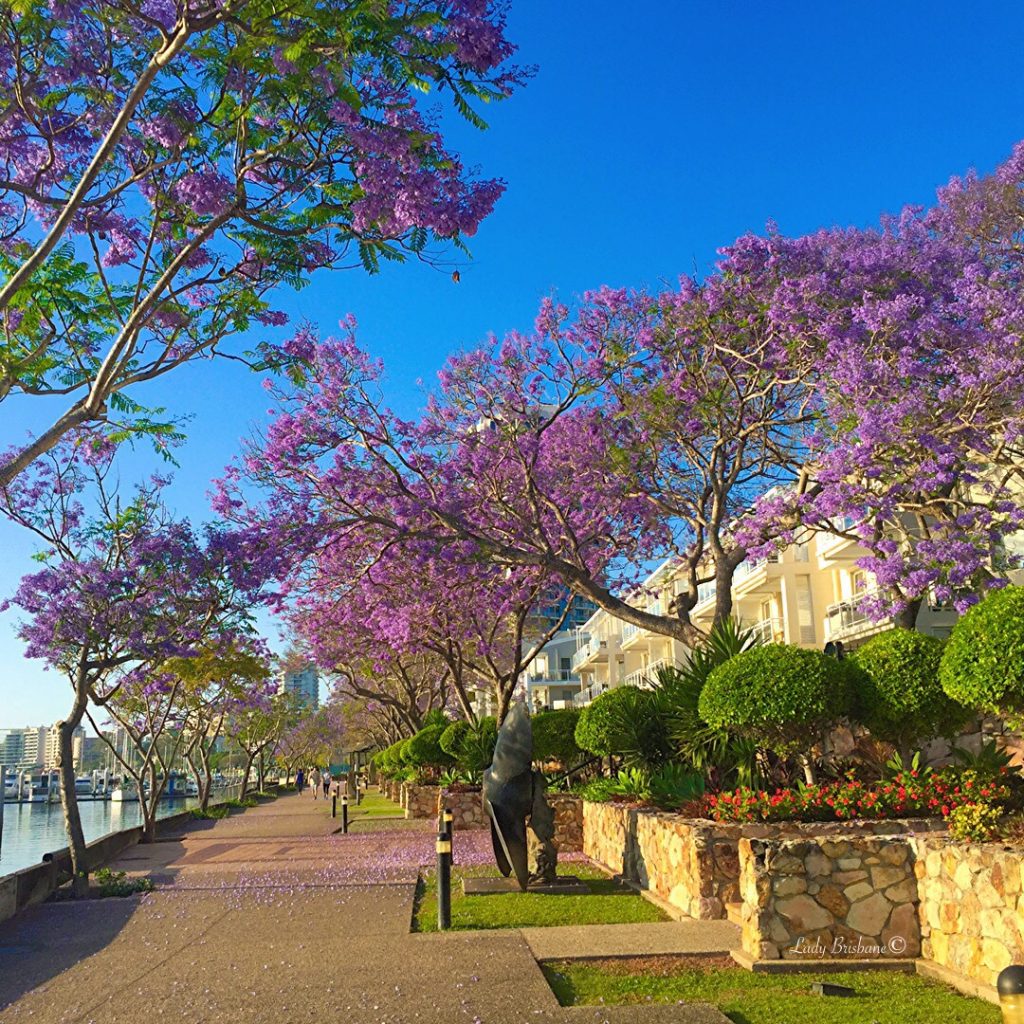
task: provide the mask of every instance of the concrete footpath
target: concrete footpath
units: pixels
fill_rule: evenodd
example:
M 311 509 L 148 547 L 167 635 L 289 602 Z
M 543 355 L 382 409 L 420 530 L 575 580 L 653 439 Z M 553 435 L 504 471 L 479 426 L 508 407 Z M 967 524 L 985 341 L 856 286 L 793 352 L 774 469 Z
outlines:
M 714 1008 L 698 1006 L 559 1007 L 521 931 L 410 933 L 417 872 L 434 859 L 431 822 L 417 829 L 371 831 L 369 820 L 351 835 L 338 835 L 324 803 L 291 794 L 219 822 L 198 822 L 182 835 L 128 850 L 113 868 L 151 875 L 158 882 L 156 892 L 137 897 L 42 904 L 0 926 L 0 1023 L 8 1024 L 146 1024 L 181 1021 L 190 1024 L 407 1024 L 517 1024 L 521 1022 L 580 1024 L 725 1024 L 726 1018 Z

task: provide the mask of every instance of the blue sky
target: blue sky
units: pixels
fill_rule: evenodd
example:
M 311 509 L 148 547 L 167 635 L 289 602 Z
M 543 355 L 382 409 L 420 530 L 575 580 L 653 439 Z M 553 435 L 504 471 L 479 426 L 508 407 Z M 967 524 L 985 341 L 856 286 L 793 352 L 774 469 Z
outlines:
M 331 329 L 346 312 L 356 313 L 363 345 L 386 360 L 393 403 L 410 413 L 447 353 L 472 345 L 493 331 L 530 327 L 539 299 L 553 291 L 567 299 L 598 285 L 653 286 L 711 266 L 717 248 L 773 219 L 789 234 L 835 224 L 865 224 L 905 203 L 929 203 L 936 186 L 970 166 L 989 171 L 1024 134 L 1024 80 L 1019 73 L 1024 13 L 1018 4 L 909 3 L 883 4 L 672 2 L 627 5 L 600 0 L 585 4 L 513 0 L 509 33 L 520 45 L 522 62 L 540 66 L 535 79 L 516 97 L 485 112 L 493 127 L 486 133 L 449 121 L 449 143 L 486 174 L 506 178 L 509 191 L 471 244 L 474 259 L 462 265 L 459 285 L 445 273 L 410 264 L 368 279 L 360 270 L 318 277 L 302 294 L 281 296 L 281 308 Z M 172 494 L 178 511 L 198 521 L 205 515 L 207 485 L 236 451 L 238 439 L 264 419 L 267 401 L 257 378 L 234 365 L 202 363 L 137 392 L 139 400 L 194 414 Z M 53 721 L 67 705 L 63 683 L 23 658 L 10 613 L 0 616 L 0 727 Z M 7 595 L 30 565 L 31 542 L 8 524 L 0 524 L 0 594 Z M 9 402 L 0 411 L 0 446 L 13 443 L 54 408 Z M 145 473 L 153 458 L 144 450 L 125 462 L 125 474 Z

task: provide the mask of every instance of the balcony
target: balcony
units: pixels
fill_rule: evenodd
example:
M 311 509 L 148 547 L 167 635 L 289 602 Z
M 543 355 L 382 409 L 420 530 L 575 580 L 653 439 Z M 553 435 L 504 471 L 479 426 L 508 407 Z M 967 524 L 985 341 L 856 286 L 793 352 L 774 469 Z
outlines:
M 572 661 L 572 668 L 574 672 L 584 665 L 594 661 L 599 662 L 607 660 L 608 654 L 608 640 L 594 637 L 583 643 L 573 656 Z
M 836 563 L 847 563 L 870 554 L 867 550 L 855 541 L 838 534 L 828 533 L 821 533 L 817 535 L 816 548 L 820 568 L 826 568 Z M 843 517 L 832 520 L 837 530 L 851 530 L 858 521 L 852 517 Z
M 622 644 L 625 645 L 636 638 L 639 634 L 641 632 L 639 627 L 631 623 L 627 623 L 623 625 L 622 634 Z
M 778 588 L 776 567 L 780 564 L 781 558 L 777 554 L 765 558 L 744 561 L 736 568 L 733 578 L 732 586 L 734 599 L 766 589 L 774 590 Z
M 856 597 L 829 605 L 825 612 L 825 632 L 827 640 L 845 640 L 889 627 L 892 618 L 874 619 L 863 609 L 864 600 L 879 596 L 877 589 L 861 591 Z
M 661 668 L 675 664 L 672 660 L 667 658 L 660 658 L 641 669 L 628 674 L 623 681 L 623 685 L 645 688 L 650 688 L 656 681 L 657 671 Z
M 552 671 L 538 673 L 527 676 L 527 684 L 528 688 L 556 686 L 574 682 L 579 684 L 580 678 L 567 669 Z
M 601 683 L 594 683 L 573 696 L 572 700 L 574 707 L 582 707 L 587 705 L 607 689 L 607 684 Z
M 741 622 L 741 628 L 751 631 L 757 643 L 763 643 L 784 642 L 784 623 L 782 617 L 773 616 L 754 622 Z

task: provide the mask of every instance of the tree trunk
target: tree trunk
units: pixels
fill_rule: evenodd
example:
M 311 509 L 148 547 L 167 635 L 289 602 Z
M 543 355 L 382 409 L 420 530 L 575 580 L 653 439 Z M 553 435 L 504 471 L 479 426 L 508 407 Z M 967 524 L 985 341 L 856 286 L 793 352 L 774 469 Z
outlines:
M 243 799 L 247 794 L 250 774 L 255 757 L 255 752 L 251 753 L 247 753 L 247 758 L 243 775 L 239 799 Z
M 904 628 L 912 631 L 916 629 L 917 619 L 922 603 L 922 599 L 918 598 L 908 601 L 905 607 L 894 616 L 894 622 L 897 627 Z
M 86 845 L 76 793 L 73 757 L 73 736 L 83 717 L 87 700 L 87 694 L 83 687 L 77 694 L 72 711 L 67 718 L 57 723 L 59 734 L 59 763 L 61 800 L 72 865 L 72 894 L 74 898 L 85 898 L 88 894 L 88 870 Z
M 816 784 L 816 773 L 813 758 L 809 755 L 801 755 L 800 762 L 804 773 L 805 781 L 808 785 L 812 785 Z

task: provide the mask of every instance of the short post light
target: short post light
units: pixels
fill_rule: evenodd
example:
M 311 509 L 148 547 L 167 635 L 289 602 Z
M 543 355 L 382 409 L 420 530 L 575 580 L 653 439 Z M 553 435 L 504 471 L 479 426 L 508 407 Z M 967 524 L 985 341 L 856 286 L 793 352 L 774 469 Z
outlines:
M 445 806 L 442 812 L 442 832 L 446 835 L 451 847 L 449 854 L 450 863 L 454 864 L 453 827 L 453 813 L 449 807 Z
M 1000 972 L 997 979 L 997 990 L 1004 1024 L 1024 1024 L 1024 966 L 1018 965 L 1011 965 Z
M 342 830 L 343 834 L 348 834 L 348 796 L 347 791 L 343 791 L 342 796 Z
M 337 818 L 337 803 L 338 795 L 336 789 L 332 796 L 332 805 L 331 814 L 332 818 Z
M 451 852 L 452 846 L 450 834 L 444 831 L 438 832 L 436 845 L 437 861 L 436 869 L 437 883 L 438 930 L 448 930 L 451 926 Z

